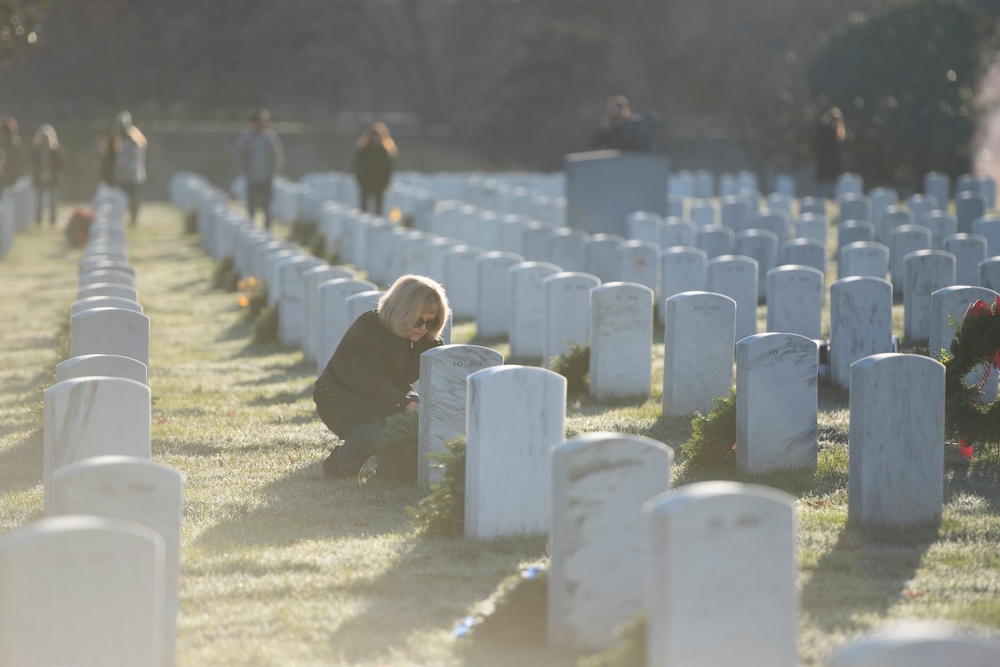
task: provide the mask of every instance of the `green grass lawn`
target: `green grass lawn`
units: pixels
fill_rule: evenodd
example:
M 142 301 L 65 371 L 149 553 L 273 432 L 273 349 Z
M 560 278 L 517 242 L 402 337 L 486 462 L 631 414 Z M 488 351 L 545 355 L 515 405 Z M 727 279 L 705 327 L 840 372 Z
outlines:
M 546 556 L 546 541 L 540 537 L 484 542 L 426 537 L 411 528 L 404 510 L 424 495 L 416 486 L 323 479 L 320 463 L 336 440 L 316 417 L 311 397 L 315 374 L 297 348 L 256 344 L 234 294 L 212 289 L 213 261 L 201 251 L 197 237 L 183 233 L 183 216 L 168 204 L 146 204 L 138 227 L 128 230 L 141 301 L 151 321 L 152 456 L 185 476 L 178 654 L 179 666 L 291 665 L 575 665 L 572 651 L 453 639 L 453 627 L 467 615 L 481 609 L 503 578 Z M 955 620 L 984 632 L 1000 633 L 1000 456 L 980 452 L 970 465 L 959 460 L 952 446 L 946 446 L 944 521 L 938 531 L 886 536 L 846 527 L 848 414 L 844 394 L 824 389 L 820 399 L 820 467 L 810 479 L 776 476 L 763 480 L 797 494 L 801 604 L 799 644 L 802 666 L 821 667 L 830 651 L 858 634 L 896 619 L 916 617 Z M 2 335 L 0 362 L 0 535 L 41 516 L 41 391 L 51 384 L 75 290 L 80 249 L 70 249 L 59 231 L 32 228 L 19 234 L 7 259 L 0 263 Z M 584 399 L 569 402 L 568 429 L 571 433 L 612 430 L 649 435 L 678 449 L 691 432 L 685 421 L 659 419 L 662 331 L 657 330 L 652 400 L 603 406 Z M 470 342 L 475 326 L 458 324 L 452 342 Z M 695 481 L 679 465 L 675 484 Z

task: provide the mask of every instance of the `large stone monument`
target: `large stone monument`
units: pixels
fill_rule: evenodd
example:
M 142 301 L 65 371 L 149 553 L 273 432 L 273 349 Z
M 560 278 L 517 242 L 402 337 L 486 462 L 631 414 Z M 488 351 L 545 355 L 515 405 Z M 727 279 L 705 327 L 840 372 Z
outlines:
M 627 217 L 633 212 L 644 211 L 667 215 L 667 183 L 669 175 L 668 160 L 661 154 L 627 152 L 610 150 L 568 154 L 564 162 L 566 180 L 567 226 L 591 233 L 609 233 L 628 238 Z

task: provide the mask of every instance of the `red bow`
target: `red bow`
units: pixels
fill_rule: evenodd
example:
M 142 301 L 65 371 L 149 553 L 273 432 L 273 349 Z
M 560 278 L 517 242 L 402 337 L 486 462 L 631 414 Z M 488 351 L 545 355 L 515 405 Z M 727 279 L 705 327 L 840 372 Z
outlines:
M 959 456 L 962 458 L 973 459 L 973 445 L 967 443 L 960 437 L 958 447 Z

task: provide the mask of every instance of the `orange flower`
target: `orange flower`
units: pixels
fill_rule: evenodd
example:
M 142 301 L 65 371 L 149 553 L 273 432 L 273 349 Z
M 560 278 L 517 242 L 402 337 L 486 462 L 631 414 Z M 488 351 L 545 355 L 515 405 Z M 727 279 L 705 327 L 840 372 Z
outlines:
M 249 298 L 245 295 L 242 295 L 239 299 L 239 305 L 242 307 L 248 307 L 250 302 Z

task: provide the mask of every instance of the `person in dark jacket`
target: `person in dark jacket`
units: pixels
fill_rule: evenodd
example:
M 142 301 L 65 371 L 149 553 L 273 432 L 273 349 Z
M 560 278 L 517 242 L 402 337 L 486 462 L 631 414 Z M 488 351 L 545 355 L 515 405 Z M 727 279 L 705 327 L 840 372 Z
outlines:
M 46 198 L 49 204 L 49 223 L 54 227 L 56 223 L 58 201 L 57 192 L 61 177 L 68 161 L 66 152 L 59 142 L 55 129 L 51 125 L 45 124 L 39 127 L 33 139 L 32 152 L 32 182 L 36 195 L 35 223 L 41 225 Z
M 369 212 L 369 200 L 373 200 L 375 215 L 382 215 L 384 194 L 389 185 L 397 153 L 397 148 L 386 125 L 380 122 L 374 122 L 367 128 L 357 142 L 353 165 L 353 169 L 359 190 L 359 208 L 364 212 Z
M 640 115 L 631 113 L 630 103 L 624 96 L 616 95 L 607 100 L 607 111 L 599 126 L 591 136 L 590 145 L 591 149 L 611 149 L 623 151 L 644 152 L 649 152 L 651 148 L 651 138 L 644 118 Z
M 11 117 L 1 117 L 0 122 L 0 152 L 3 158 L 0 174 L 0 192 L 12 185 L 24 174 L 26 160 L 25 149 L 18 130 L 18 125 L 15 119 Z
M 271 229 L 271 205 L 274 181 L 284 168 L 284 150 L 278 134 L 270 127 L 270 115 L 266 109 L 261 109 L 252 116 L 250 128 L 239 136 L 236 143 L 236 152 L 239 168 L 246 181 L 246 203 L 248 215 L 253 222 L 259 209 L 263 212 L 265 229 Z
M 362 314 L 348 329 L 315 386 L 314 399 L 319 417 L 330 430 L 344 439 L 344 443 L 334 449 L 323 465 L 325 475 L 332 478 L 355 477 L 367 459 L 374 454 L 384 419 L 393 414 L 417 409 L 419 399 L 411 384 L 419 378 L 419 357 L 422 352 L 443 344 L 439 334 L 451 314 L 443 286 L 425 276 L 403 275 L 383 294 L 376 309 Z
M 818 190 L 817 195 L 824 198 L 832 198 L 835 193 L 835 184 L 843 169 L 842 147 L 846 136 L 845 122 L 841 110 L 836 107 L 831 107 L 820 117 L 816 130 L 814 145 L 816 161 L 816 179 Z

